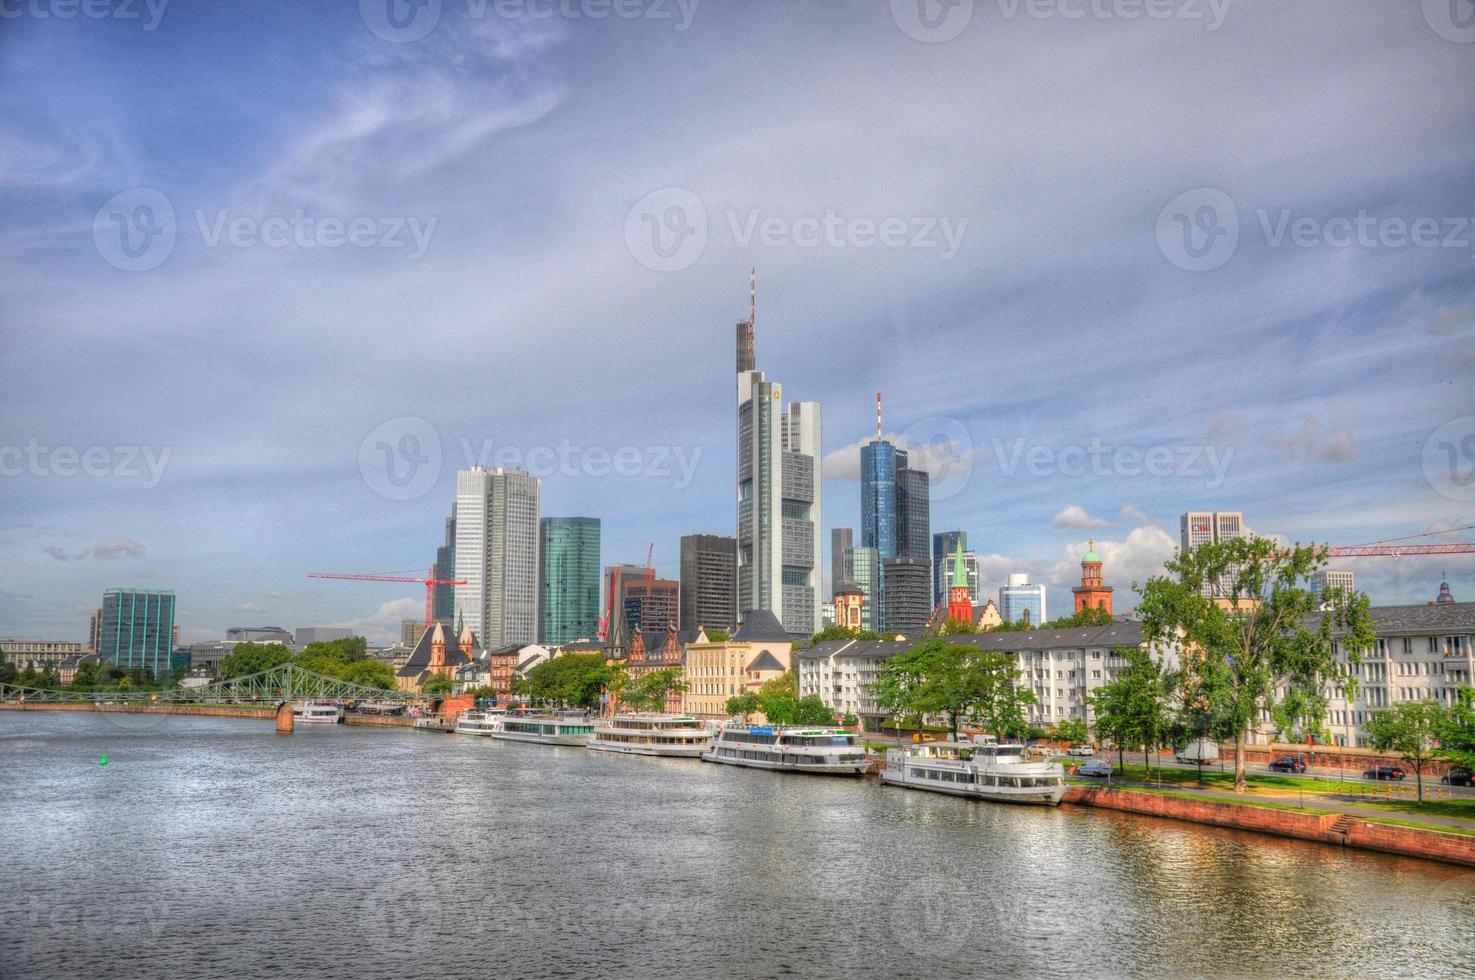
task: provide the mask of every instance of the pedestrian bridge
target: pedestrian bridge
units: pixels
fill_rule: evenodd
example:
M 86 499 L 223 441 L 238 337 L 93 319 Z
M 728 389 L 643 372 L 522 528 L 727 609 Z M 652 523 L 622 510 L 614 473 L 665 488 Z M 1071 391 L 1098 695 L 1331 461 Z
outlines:
M 306 670 L 294 664 L 284 664 L 268 670 L 199 687 L 164 690 L 138 690 L 98 687 L 80 690 L 56 690 L 0 684 L 0 702 L 25 703 L 57 703 L 102 702 L 141 706 L 155 705 L 267 703 L 303 700 L 365 701 L 407 703 L 426 700 L 424 696 L 408 692 L 373 688 Z

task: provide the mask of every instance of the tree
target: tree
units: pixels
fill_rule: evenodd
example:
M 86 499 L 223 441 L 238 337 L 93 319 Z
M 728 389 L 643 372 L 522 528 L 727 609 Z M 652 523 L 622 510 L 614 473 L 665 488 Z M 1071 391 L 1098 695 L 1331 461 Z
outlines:
M 14 665 L 7 661 L 0 659 L 0 684 L 15 684 L 18 672 Z
M 835 724 L 835 715 L 832 709 L 828 707 L 818 695 L 808 695 L 799 699 L 795 705 L 792 724 L 801 725 L 830 726 Z
M 570 653 L 540 663 L 528 671 L 525 680 L 526 693 L 535 703 L 549 703 L 587 710 L 598 708 L 602 694 L 612 677 L 610 670 L 605 664 L 603 655 L 598 653 L 580 654 Z
M 1351 663 L 1357 663 L 1374 638 L 1366 595 L 1333 590 L 1321 598 L 1300 585 L 1326 564 L 1326 548 L 1285 546 L 1266 538 L 1242 538 L 1201 544 L 1165 562 L 1166 576 L 1152 577 L 1142 589 L 1139 607 L 1146 638 L 1154 647 L 1181 643 L 1185 686 L 1210 701 L 1235 734 L 1235 791 L 1245 792 L 1245 750 L 1250 730 L 1264 710 L 1284 729 L 1320 727 L 1325 717 L 1327 690 L 1338 688 L 1351 697 L 1356 682 L 1334 652 L 1334 641 L 1342 644 Z
M 948 618 L 936 629 L 929 631 L 929 635 L 942 637 L 975 633 L 971 621 L 964 621 Z
M 848 627 L 837 625 L 831 625 L 812 635 L 807 646 L 812 647 L 823 642 L 839 640 L 872 640 L 883 639 L 882 635 L 873 631 L 865 630 L 855 627 Z
M 1015 667 L 1012 655 L 981 651 L 966 644 L 952 644 L 935 637 L 889 659 L 872 690 L 881 709 L 899 718 L 914 717 L 919 725 L 926 715 L 943 715 L 954 738 L 963 719 L 976 717 L 987 730 L 999 734 L 1015 733 L 1024 726 L 1024 706 L 1035 701 L 1032 693 L 1016 684 L 1021 672 Z
M 1017 667 L 1015 657 L 1006 653 L 989 652 L 977 654 L 973 662 L 983 675 L 983 699 L 977 708 L 974 716 L 984 730 L 998 736 L 1017 738 L 1027 737 L 1032 730 L 1026 719 L 1026 708 L 1037 701 L 1033 692 L 1018 683 L 1024 672 Z
M 1457 766 L 1475 770 L 1475 687 L 1461 687 L 1458 692 L 1457 700 L 1447 709 L 1438 734 L 1440 745 L 1436 754 L 1441 758 Z
M 395 690 L 395 673 L 393 667 L 381 661 L 365 659 L 345 665 L 335 675 L 348 682 L 382 690 Z
M 704 632 L 708 641 L 712 643 L 729 643 L 731 638 L 729 632 L 722 630 L 708 630 Z
M 688 688 L 683 679 L 684 673 L 680 667 L 672 667 L 649 672 L 644 674 L 635 680 L 626 693 L 626 699 L 636 711 L 661 711 L 671 695 L 682 693 Z
M 452 677 L 442 674 L 437 674 L 423 685 L 420 693 L 428 697 L 442 697 L 452 694 L 454 690 L 454 681 Z
M 274 643 L 261 644 L 250 642 L 244 642 L 236 645 L 230 654 L 221 661 L 219 669 L 220 676 L 224 679 L 231 679 L 265 671 L 294 660 L 291 652 L 285 645 Z
M 351 666 L 366 659 L 366 640 L 362 637 L 345 638 L 308 644 L 296 658 L 297 665 L 306 670 L 324 675 L 347 679 L 344 671 Z
M 1418 802 L 1423 803 L 1422 768 L 1436 753 L 1436 742 L 1440 733 L 1447 726 L 1447 714 L 1443 704 L 1431 700 L 1399 702 L 1391 707 L 1374 713 L 1365 727 L 1377 750 L 1395 752 L 1415 770 Z
M 1084 719 L 1067 719 L 1059 722 L 1054 726 L 1054 738 L 1065 743 L 1067 746 L 1087 741 L 1089 733 Z
M 725 709 L 730 716 L 741 717 L 746 723 L 748 716 L 760 710 L 762 704 L 757 694 L 753 692 L 744 692 L 744 693 L 730 697 L 726 701 Z
M 1141 745 L 1144 752 L 1144 766 L 1151 773 L 1150 747 L 1157 745 L 1170 726 L 1169 701 L 1169 680 L 1163 664 L 1141 647 L 1119 647 L 1116 652 L 1128 661 L 1128 665 L 1115 680 L 1103 685 L 1087 699 L 1096 716 L 1097 735 L 1111 739 L 1119 748 L 1119 756 L 1127 745 Z

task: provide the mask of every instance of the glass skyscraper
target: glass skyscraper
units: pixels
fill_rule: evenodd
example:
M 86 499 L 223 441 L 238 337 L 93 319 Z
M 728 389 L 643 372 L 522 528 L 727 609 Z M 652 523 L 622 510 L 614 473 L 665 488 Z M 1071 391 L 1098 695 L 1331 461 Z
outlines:
M 898 547 L 897 469 L 906 465 L 906 454 L 896 450 L 890 442 L 878 439 L 861 446 L 861 511 L 862 515 L 861 546 L 876 549 L 882 561 L 896 556 Z
M 536 642 L 538 631 L 540 516 L 540 481 L 523 470 L 497 468 L 490 470 L 479 466 L 458 472 L 455 511 L 455 578 L 467 582 L 454 587 L 456 620 L 468 627 L 487 648 Z
M 601 524 L 599 519 L 582 517 L 546 517 L 540 521 L 540 621 L 538 642 L 548 645 L 562 645 L 582 639 L 593 639 L 597 634 L 600 603 Z
M 173 590 L 148 590 L 113 588 L 104 593 L 98 653 L 101 659 L 123 669 L 146 668 L 158 676 L 171 668 L 170 658 L 173 648 L 175 597 Z

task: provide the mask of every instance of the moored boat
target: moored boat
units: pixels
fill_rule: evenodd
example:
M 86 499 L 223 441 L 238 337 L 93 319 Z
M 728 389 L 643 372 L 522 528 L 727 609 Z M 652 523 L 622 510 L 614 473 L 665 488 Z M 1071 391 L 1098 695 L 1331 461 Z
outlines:
M 953 741 L 928 742 L 886 751 L 886 768 L 881 773 L 882 782 L 906 787 L 994 801 L 1050 805 L 1059 805 L 1065 789 L 1064 770 L 1058 763 L 1028 762 L 1023 758 L 1024 746 L 1016 743 L 997 743 L 990 740 L 977 742 Z
M 300 723 L 314 723 L 337 724 L 342 720 L 343 710 L 341 706 L 334 702 L 313 700 L 294 706 L 293 712 L 295 720 Z
M 834 727 L 779 726 L 761 725 L 727 725 L 721 729 L 701 758 L 709 762 L 766 769 L 830 775 L 859 776 L 864 774 L 868 765 L 863 747 L 857 745 L 857 736 L 847 729 Z
M 491 709 L 479 711 L 474 710 L 462 712 L 457 718 L 454 729 L 457 734 L 462 734 L 478 736 L 489 736 L 500 730 L 502 722 L 506 715 L 505 711 Z
M 593 731 L 593 725 L 585 715 L 574 713 L 553 714 L 509 715 L 504 716 L 497 730 L 489 733 L 491 738 L 556 745 L 584 746 Z
M 587 748 L 620 753 L 654 756 L 697 758 L 711 745 L 712 734 L 703 723 L 690 716 L 658 713 L 622 713 L 595 726 L 587 744 Z

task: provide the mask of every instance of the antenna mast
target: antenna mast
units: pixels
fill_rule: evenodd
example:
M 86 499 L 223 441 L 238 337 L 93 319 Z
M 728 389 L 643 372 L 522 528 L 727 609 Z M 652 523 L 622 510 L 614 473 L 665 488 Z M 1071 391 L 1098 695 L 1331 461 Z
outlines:
M 883 432 L 882 423 L 882 395 L 879 391 L 876 396 L 876 438 L 878 441 L 882 439 Z

